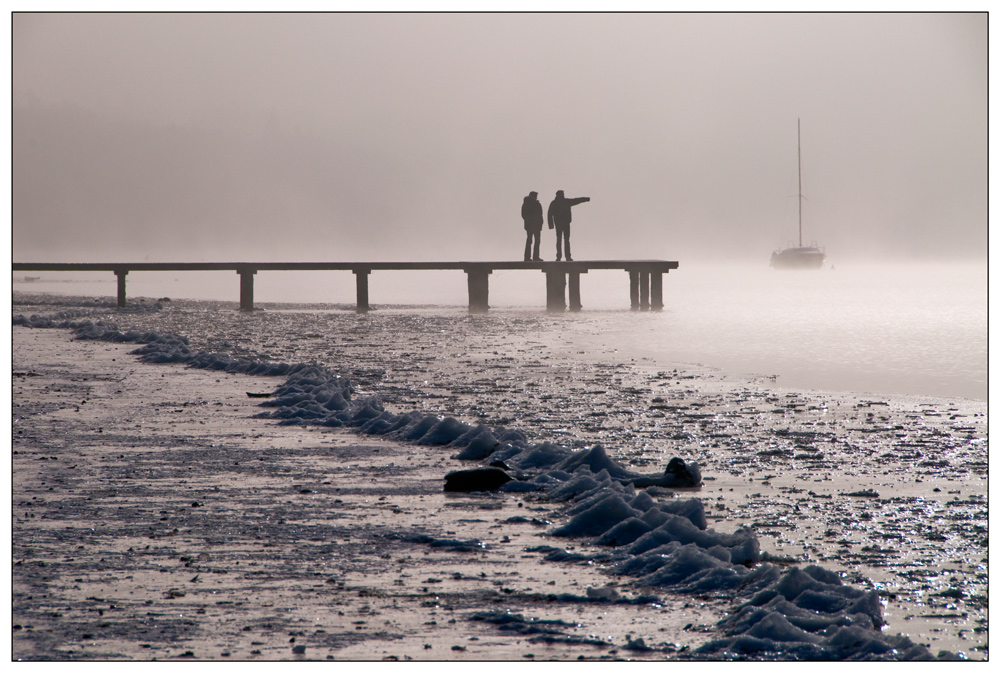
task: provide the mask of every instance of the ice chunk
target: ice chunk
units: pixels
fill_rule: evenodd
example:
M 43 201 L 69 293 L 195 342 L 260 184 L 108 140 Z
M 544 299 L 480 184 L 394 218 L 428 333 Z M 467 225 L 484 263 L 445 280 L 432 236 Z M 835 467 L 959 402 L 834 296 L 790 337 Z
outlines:
M 598 481 L 591 476 L 587 475 L 578 475 L 567 481 L 550 492 L 549 499 L 555 501 L 561 501 L 568 500 L 582 493 L 589 492 L 600 489 L 601 485 Z
M 470 426 L 452 417 L 446 417 L 437 423 L 417 441 L 417 444 L 424 445 L 441 445 L 450 443 L 469 430 Z
M 587 587 L 586 592 L 587 597 L 592 599 L 599 600 L 616 601 L 621 597 L 620 596 L 617 590 L 609 585 L 604 587 L 594 588 L 596 587 Z
M 684 545 L 668 556 L 664 557 L 664 563 L 656 570 L 637 581 L 640 586 L 672 587 L 680 584 L 691 578 L 697 572 L 709 569 L 733 567 L 692 544 Z
M 486 458 L 496 451 L 500 445 L 490 431 L 487 429 L 476 434 L 463 450 L 454 457 L 460 460 L 481 460 Z
M 680 549 L 681 545 L 675 541 L 665 545 L 631 557 L 624 561 L 618 563 L 613 571 L 617 574 L 636 576 L 648 575 L 664 565 L 668 562 L 668 557 Z
M 747 634 L 759 638 L 777 641 L 790 641 L 814 643 L 820 642 L 821 638 L 811 634 L 791 624 L 781 613 L 772 612 L 767 614 L 747 631 Z
M 596 542 L 597 544 L 607 546 L 617 546 L 628 545 L 642 535 L 652 530 L 652 526 L 636 517 L 632 517 L 617 524 L 600 536 Z
M 497 490 L 504 492 L 516 493 L 525 492 L 529 492 L 542 490 L 544 487 L 537 483 L 530 481 L 524 481 L 514 480 L 506 483 Z
M 564 448 L 549 442 L 546 442 L 530 446 L 520 453 L 514 462 L 518 468 L 523 470 L 532 469 L 554 467 L 566 458 L 566 456 L 569 452 Z M 565 470 L 571 472 L 573 470 Z
M 646 512 L 656 506 L 656 503 L 652 496 L 651 496 L 644 491 L 642 491 L 632 500 L 630 504 L 633 508 Z
M 402 439 L 416 441 L 423 437 L 427 432 L 437 424 L 440 419 L 432 416 L 427 416 L 421 418 L 415 423 L 402 429 L 399 434 Z
M 471 427 L 465 432 L 452 441 L 449 446 L 458 448 L 459 447 L 466 447 L 477 437 L 482 434 L 490 431 L 486 425 L 480 424 Z
M 567 524 L 553 531 L 553 535 L 562 536 L 597 536 L 608 530 L 621 521 L 635 516 L 640 512 L 630 507 L 617 493 L 612 493 L 589 508 L 573 517 Z

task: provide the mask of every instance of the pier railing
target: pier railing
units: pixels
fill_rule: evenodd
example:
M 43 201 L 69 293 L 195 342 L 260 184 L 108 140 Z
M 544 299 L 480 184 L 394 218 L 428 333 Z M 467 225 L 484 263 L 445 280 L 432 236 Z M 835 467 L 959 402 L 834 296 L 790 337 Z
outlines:
M 126 306 L 126 278 L 131 271 L 236 271 L 240 282 L 240 311 L 254 311 L 254 275 L 259 271 L 281 270 L 294 271 L 351 271 L 356 277 L 357 312 L 370 311 L 368 277 L 373 271 L 460 270 L 467 274 L 470 312 L 486 312 L 489 307 L 489 276 L 495 270 L 541 270 L 546 276 L 546 308 L 550 311 L 563 311 L 567 309 L 566 293 L 568 285 L 569 298 L 568 307 L 573 312 L 581 309 L 580 276 L 591 270 L 603 269 L 622 270 L 629 274 L 630 303 L 633 310 L 661 310 L 663 306 L 662 293 L 662 275 L 678 268 L 678 262 L 657 260 L 592 260 L 564 262 L 531 262 L 509 261 L 477 262 L 271 262 L 249 263 L 209 262 L 77 263 L 50 263 L 16 262 L 12 264 L 12 271 L 111 271 L 117 276 L 117 298 L 119 306 Z

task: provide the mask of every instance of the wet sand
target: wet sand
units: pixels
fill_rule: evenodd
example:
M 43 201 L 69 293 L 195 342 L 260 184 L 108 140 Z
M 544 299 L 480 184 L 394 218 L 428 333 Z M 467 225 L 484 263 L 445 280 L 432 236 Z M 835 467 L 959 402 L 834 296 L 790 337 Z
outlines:
M 553 543 L 540 533 L 560 517 L 560 506 L 514 495 L 447 495 L 441 491 L 444 473 L 465 466 L 446 450 L 373 439 L 341 430 L 280 426 L 263 418 L 249 391 L 267 392 L 274 380 L 139 363 L 128 353 L 134 346 L 72 341 L 69 331 L 14 328 L 13 658 L 36 659 L 455 659 L 498 660 L 608 658 L 649 659 L 682 658 L 713 636 L 714 625 L 733 605 L 717 599 L 660 594 L 656 603 L 601 603 L 587 593 L 613 583 L 622 596 L 638 599 L 640 593 L 593 563 L 553 563 L 532 548 Z M 649 472 L 670 458 L 650 448 L 659 437 L 698 455 L 706 484 L 693 495 L 703 499 L 717 531 L 753 527 L 773 563 L 819 563 L 884 596 L 888 632 L 908 634 L 917 643 L 985 659 L 986 635 L 986 406 L 963 401 L 802 394 L 698 371 L 665 371 L 601 354 L 581 372 L 565 371 L 573 344 L 547 348 L 535 367 L 514 367 L 510 353 L 485 342 L 480 351 L 445 354 L 434 377 L 449 378 L 448 363 L 465 371 L 449 384 L 422 381 L 421 363 L 389 373 L 388 401 L 418 398 L 423 406 L 484 422 L 523 418 L 539 439 L 617 445 L 620 460 Z M 562 542 L 567 551 L 594 552 L 587 544 Z M 428 338 L 405 348 L 435 348 Z M 481 545 L 441 545 L 442 541 L 472 541 Z M 524 617 L 500 624 L 498 613 Z M 513 399 L 512 386 L 533 392 Z

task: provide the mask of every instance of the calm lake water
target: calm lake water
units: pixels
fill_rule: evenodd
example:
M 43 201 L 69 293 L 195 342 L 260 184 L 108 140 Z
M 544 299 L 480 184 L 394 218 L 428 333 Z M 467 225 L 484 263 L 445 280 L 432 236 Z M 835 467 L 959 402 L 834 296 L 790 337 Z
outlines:
M 696 362 L 732 373 L 777 375 L 776 385 L 795 388 L 987 399 L 987 274 L 985 266 L 947 266 L 838 267 L 835 271 L 805 272 L 777 272 L 766 269 L 684 269 L 668 275 L 664 287 L 670 293 L 663 313 L 648 315 L 648 323 L 635 324 L 608 319 L 600 340 L 622 343 L 621 347 L 658 361 Z
M 629 310 L 628 275 L 621 271 L 593 271 L 581 277 L 582 313 L 555 316 L 558 337 L 570 352 L 612 350 L 664 366 L 694 363 L 730 373 L 775 376 L 775 385 L 793 388 L 987 399 L 987 268 L 986 264 L 837 265 L 836 269 L 807 272 L 778 272 L 763 266 L 713 266 L 681 263 L 681 268 L 664 276 L 664 311 L 638 314 Z M 372 306 L 392 304 L 423 305 L 415 310 L 463 313 L 468 300 L 464 272 L 375 272 L 369 277 Z M 255 300 L 258 306 L 271 302 L 354 304 L 354 276 L 348 272 L 259 272 L 255 278 Z M 235 272 L 134 272 L 128 276 L 129 299 L 163 297 L 238 301 L 239 283 Z M 545 278 L 541 272 L 495 271 L 490 279 L 490 303 L 495 311 L 544 311 Z M 15 274 L 13 290 L 110 297 L 116 292 L 113 274 L 68 274 L 38 273 L 39 280 L 28 283 Z

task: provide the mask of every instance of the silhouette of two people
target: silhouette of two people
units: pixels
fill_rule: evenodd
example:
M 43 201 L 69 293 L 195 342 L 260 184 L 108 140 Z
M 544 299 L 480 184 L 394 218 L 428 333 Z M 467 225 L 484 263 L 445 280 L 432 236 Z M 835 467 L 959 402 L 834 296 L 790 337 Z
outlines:
M 589 197 L 566 198 L 563 190 L 557 190 L 555 199 L 548 206 L 547 217 L 549 228 L 556 230 L 556 261 L 562 261 L 563 248 L 565 248 L 566 261 L 572 261 L 570 246 L 570 226 L 572 219 L 571 206 L 591 201 Z M 521 212 L 525 230 L 527 235 L 524 254 L 524 261 L 542 261 L 539 254 L 541 230 L 543 226 L 542 207 L 537 198 L 537 192 L 532 191 L 524 199 Z

